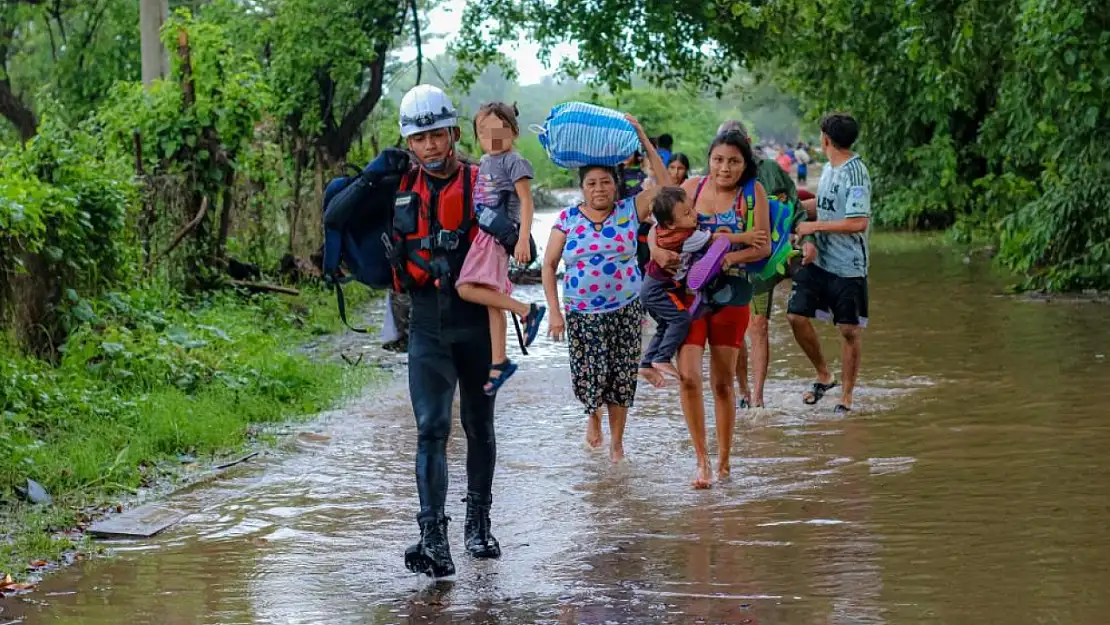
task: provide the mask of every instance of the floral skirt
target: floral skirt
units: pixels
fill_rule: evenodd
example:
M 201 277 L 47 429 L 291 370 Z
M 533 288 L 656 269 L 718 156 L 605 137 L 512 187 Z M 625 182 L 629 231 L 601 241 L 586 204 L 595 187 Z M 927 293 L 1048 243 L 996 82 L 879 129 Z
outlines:
M 571 374 L 575 395 L 584 405 L 587 415 L 596 412 L 602 405 L 632 406 L 636 390 L 641 347 L 643 308 L 639 301 L 634 301 L 618 310 L 598 313 L 567 312 L 566 317 Z

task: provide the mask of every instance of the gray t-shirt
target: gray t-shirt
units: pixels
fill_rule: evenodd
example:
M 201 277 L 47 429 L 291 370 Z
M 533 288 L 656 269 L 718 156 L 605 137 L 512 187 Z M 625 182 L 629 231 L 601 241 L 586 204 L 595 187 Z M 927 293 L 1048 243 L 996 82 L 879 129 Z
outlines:
M 479 173 L 474 190 L 474 206 L 497 206 L 502 192 L 509 191 L 508 206 L 508 214 L 515 223 L 520 224 L 520 199 L 515 190 L 515 183 L 522 179 L 531 179 L 535 176 L 532 165 L 514 150 L 499 155 L 482 155 L 479 166 Z
M 868 171 L 859 156 L 855 155 L 837 168 L 826 163 L 821 175 L 817 196 L 817 221 L 832 221 L 871 216 L 871 184 Z M 819 232 L 815 234 L 817 253 L 816 265 L 840 277 L 867 277 L 869 263 L 869 252 L 868 241 L 870 229 L 870 224 L 865 232 L 847 234 Z

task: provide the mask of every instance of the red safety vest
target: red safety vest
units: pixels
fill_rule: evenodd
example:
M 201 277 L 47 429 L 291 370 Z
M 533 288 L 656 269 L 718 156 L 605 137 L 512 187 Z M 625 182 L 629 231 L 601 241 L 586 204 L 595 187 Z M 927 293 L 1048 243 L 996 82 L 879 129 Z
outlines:
M 473 204 L 473 188 L 477 175 L 477 166 L 463 164 L 458 174 L 443 188 L 436 193 L 427 183 L 427 174 L 418 166 L 402 178 L 398 191 L 402 193 L 412 192 L 420 199 L 419 206 L 410 208 L 418 211 L 415 231 L 407 235 L 394 231 L 394 284 L 397 291 L 422 287 L 446 278 L 453 282 L 465 256 L 462 252 L 474 239 L 478 231 Z

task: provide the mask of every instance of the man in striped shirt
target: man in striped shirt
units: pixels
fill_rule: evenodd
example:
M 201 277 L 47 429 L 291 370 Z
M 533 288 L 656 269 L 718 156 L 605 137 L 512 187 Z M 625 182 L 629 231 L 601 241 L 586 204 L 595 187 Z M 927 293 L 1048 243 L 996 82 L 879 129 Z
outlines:
M 816 404 L 827 391 L 841 384 L 829 370 L 821 349 L 820 341 L 810 321 L 814 317 L 831 318 L 842 334 L 842 384 L 841 399 L 834 412 L 845 413 L 852 409 L 852 396 L 860 366 L 861 329 L 867 325 L 868 305 L 867 279 L 869 260 L 868 240 L 871 211 L 871 184 L 867 168 L 851 148 L 859 134 L 858 123 L 849 114 L 833 113 L 821 119 L 821 144 L 829 163 L 823 168 L 816 199 L 803 201 L 811 220 L 798 225 L 796 231 L 801 236 L 814 235 L 803 244 L 803 267 L 795 275 L 788 307 L 788 317 L 796 339 L 814 366 L 818 378 L 802 398 L 806 404 Z

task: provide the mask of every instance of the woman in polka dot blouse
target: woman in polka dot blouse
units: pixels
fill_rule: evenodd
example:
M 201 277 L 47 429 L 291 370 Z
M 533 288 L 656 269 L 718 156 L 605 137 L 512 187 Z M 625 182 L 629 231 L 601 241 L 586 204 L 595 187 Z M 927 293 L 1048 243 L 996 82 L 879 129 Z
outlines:
M 543 283 L 551 314 L 549 322 L 550 333 L 556 341 L 567 335 L 574 391 L 589 418 L 586 439 L 591 448 L 599 448 L 603 444 L 601 409 L 606 408 L 611 432 L 610 457 L 614 463 L 623 459 L 623 432 L 628 410 L 632 406 L 637 384 L 637 372 L 641 350 L 641 324 L 643 309 L 639 301 L 641 274 L 637 262 L 637 231 L 640 223 L 650 215 L 651 189 L 631 198 L 618 201 L 617 174 L 614 168 L 602 166 L 585 166 L 578 171 L 584 201 L 561 212 L 550 234 L 543 265 Z M 627 116 L 640 135 L 642 147 L 653 172 L 666 172 L 661 159 L 638 122 Z M 556 275 L 560 261 L 565 264 L 561 300 Z M 651 369 L 643 374 L 653 384 L 662 385 L 662 377 Z M 670 185 L 669 178 L 660 183 Z

